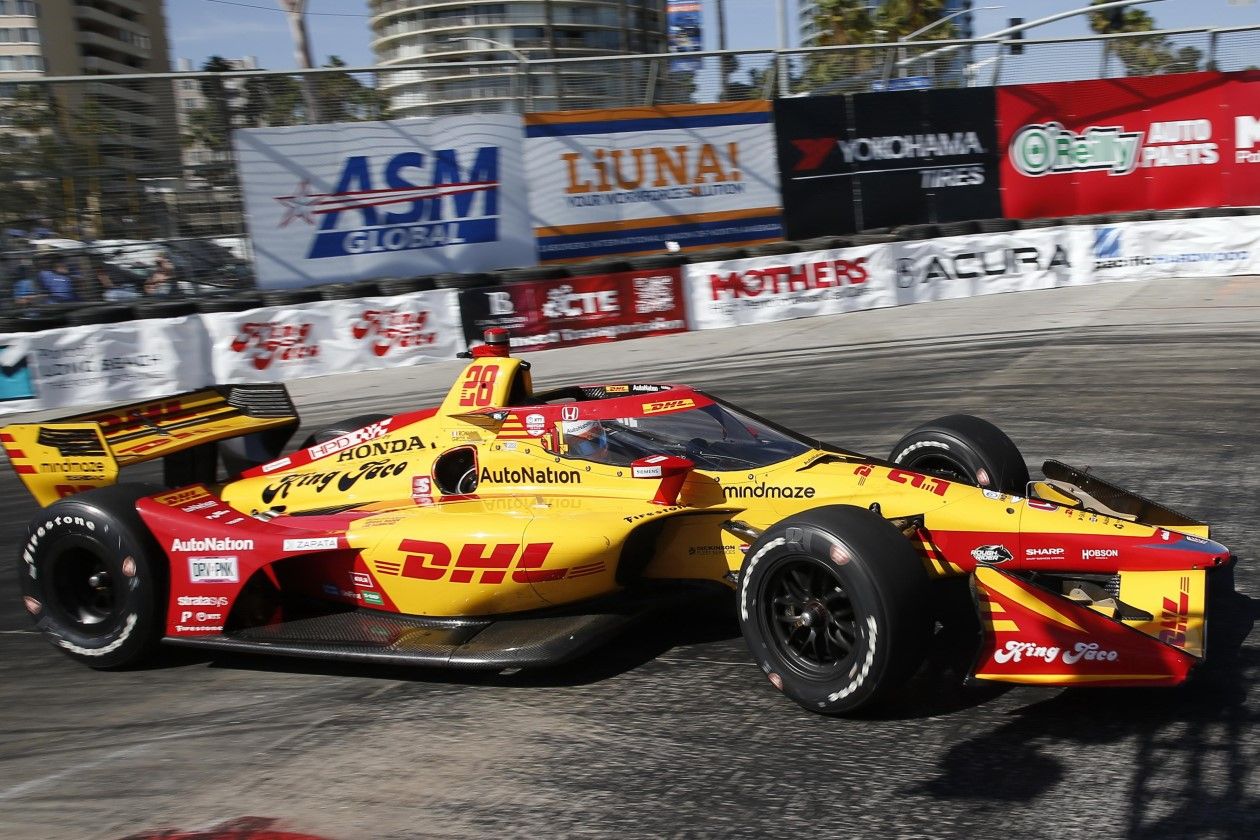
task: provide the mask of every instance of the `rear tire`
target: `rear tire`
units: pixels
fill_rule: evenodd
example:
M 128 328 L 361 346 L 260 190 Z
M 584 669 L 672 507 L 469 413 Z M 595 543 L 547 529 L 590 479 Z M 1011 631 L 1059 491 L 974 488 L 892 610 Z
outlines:
M 165 556 L 134 508 L 137 500 L 163 490 L 159 487 L 146 485 L 120 485 L 89 491 L 58 501 L 41 511 L 31 523 L 18 565 L 25 605 L 42 634 L 71 658 L 96 669 L 114 669 L 140 664 L 150 657 L 164 629 L 168 576 Z
M 740 626 L 751 653 L 774 686 L 807 710 L 827 714 L 846 714 L 876 705 L 905 684 L 923 662 L 932 629 L 927 573 L 917 553 L 897 529 L 869 509 L 834 504 L 789 517 L 766 531 L 748 550 L 738 586 Z
M 1024 495 L 1029 479 L 1028 469 L 1018 448 L 1005 433 L 991 423 L 975 416 L 958 414 L 940 418 L 921 425 L 902 438 L 892 449 L 888 460 L 906 469 L 1013 495 Z

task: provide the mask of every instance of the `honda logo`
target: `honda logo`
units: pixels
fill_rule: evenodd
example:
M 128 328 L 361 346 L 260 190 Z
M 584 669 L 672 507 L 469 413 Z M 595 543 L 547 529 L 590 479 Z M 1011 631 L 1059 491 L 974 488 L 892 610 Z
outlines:
M 577 420 L 579 415 L 579 409 L 575 406 L 563 406 L 561 413 L 562 419 L 569 422 Z

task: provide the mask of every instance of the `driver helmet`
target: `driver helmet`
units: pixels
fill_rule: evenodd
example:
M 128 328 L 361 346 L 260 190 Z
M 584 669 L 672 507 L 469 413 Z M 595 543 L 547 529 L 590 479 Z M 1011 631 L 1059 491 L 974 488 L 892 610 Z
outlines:
M 599 459 L 608 453 L 608 441 L 607 434 L 602 424 L 596 420 L 564 421 L 563 428 L 569 456 L 585 459 Z

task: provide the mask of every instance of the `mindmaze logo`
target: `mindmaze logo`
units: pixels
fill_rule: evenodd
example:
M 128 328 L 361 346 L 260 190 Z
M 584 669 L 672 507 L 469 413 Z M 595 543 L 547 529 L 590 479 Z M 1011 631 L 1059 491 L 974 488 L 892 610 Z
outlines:
M 306 259 L 318 259 L 368 253 L 416 250 L 460 244 L 488 242 L 497 240 L 499 177 L 499 148 L 487 145 L 468 152 L 445 148 L 428 153 L 413 151 L 392 156 L 378 168 L 369 156 L 347 157 L 332 192 L 313 192 L 309 181 L 303 179 L 294 195 L 275 197 L 286 208 L 278 226 L 284 228 L 296 219 L 318 227 Z

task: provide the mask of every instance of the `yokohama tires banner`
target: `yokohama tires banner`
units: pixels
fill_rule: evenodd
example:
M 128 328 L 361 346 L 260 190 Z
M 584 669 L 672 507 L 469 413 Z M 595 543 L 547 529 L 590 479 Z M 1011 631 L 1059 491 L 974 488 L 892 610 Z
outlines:
M 536 350 L 684 331 L 686 326 L 679 268 L 667 268 L 547 281 L 516 283 L 504 287 L 467 290 L 459 294 L 465 334 L 468 343 L 480 341 L 487 327 L 501 327 L 511 331 L 511 347 L 518 350 Z
M 1007 217 L 1069 216 L 1105 212 L 1150 210 L 1260 203 L 1260 153 L 1260 120 L 1260 75 L 1203 73 L 1002 87 L 997 93 L 1004 211 Z

